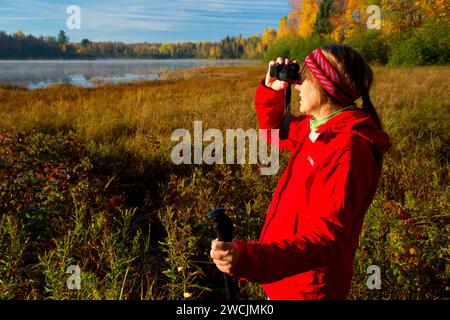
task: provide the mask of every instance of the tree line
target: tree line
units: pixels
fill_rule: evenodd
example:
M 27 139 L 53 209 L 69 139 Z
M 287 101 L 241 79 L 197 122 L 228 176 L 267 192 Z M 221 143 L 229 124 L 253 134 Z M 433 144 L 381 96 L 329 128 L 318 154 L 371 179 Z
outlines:
M 268 60 L 280 56 L 287 56 L 298 59 L 302 59 L 315 47 L 326 44 L 348 44 L 358 49 L 369 61 L 382 64 L 399 65 L 415 65 L 446 64 L 450 63 L 450 27 L 449 23 L 450 9 L 450 3 L 445 0 L 395 0 L 290 0 L 290 10 L 288 15 L 280 19 L 278 30 L 272 29 L 265 29 L 262 39 L 265 49 L 264 59 Z M 368 22 L 374 22 L 374 19 L 379 19 L 379 26 L 375 28 L 369 27 Z M 374 5 L 379 9 L 379 14 L 367 8 Z
M 267 61 L 278 56 L 284 56 L 302 60 L 311 51 L 318 46 L 331 43 L 348 44 L 356 48 L 371 62 L 394 65 L 415 65 L 446 64 L 450 63 L 450 3 L 445 0 L 310 0 L 290 0 L 290 10 L 288 16 L 281 18 L 278 29 L 268 28 L 262 34 L 244 38 L 240 36 L 227 37 L 218 42 L 150 43 L 127 44 L 120 42 L 94 42 L 84 38 L 81 42 L 70 42 L 63 30 L 55 37 L 26 35 L 21 31 L 11 34 L 0 32 L 0 59 L 62 59 L 79 58 L 84 59 L 107 58 L 144 58 L 157 59 L 170 58 L 257 59 L 263 58 Z M 380 16 L 375 18 L 380 20 L 379 28 L 369 29 L 367 22 L 374 20 L 374 12 L 366 10 L 372 5 L 376 5 L 380 10 Z
M 0 30 L 0 59 L 64 59 L 79 58 L 84 59 L 107 58 L 141 58 L 152 59 L 175 58 L 234 59 L 261 59 L 264 53 L 262 42 L 262 37 L 258 35 L 245 38 L 241 36 L 227 37 L 218 42 L 211 42 L 207 41 L 195 43 L 191 42 L 177 43 L 143 43 L 127 44 L 120 42 L 93 42 L 85 38 L 80 42 L 70 42 L 65 32 L 61 30 L 57 37 L 47 36 L 36 37 L 32 35 L 26 35 L 21 31 L 10 34 Z

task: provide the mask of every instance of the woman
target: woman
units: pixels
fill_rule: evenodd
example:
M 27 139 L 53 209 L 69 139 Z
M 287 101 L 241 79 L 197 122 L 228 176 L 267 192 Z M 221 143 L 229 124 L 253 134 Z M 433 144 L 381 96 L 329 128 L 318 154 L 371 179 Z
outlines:
M 382 130 L 381 121 L 370 99 L 369 93 L 373 80 L 373 72 L 362 56 L 350 46 L 336 46 L 320 47 L 307 56 L 301 70 L 302 83 L 294 87 L 300 92 L 302 116 L 292 118 L 288 138 L 280 141 L 279 147 L 292 151 L 288 165 L 279 182 L 274 194 L 259 241 L 213 242 L 210 254 L 218 268 L 222 271 L 240 278 L 260 283 L 270 299 L 346 299 L 351 286 L 354 256 L 365 215 L 375 195 L 382 169 L 382 157 L 390 146 L 389 136 Z M 255 100 L 260 127 L 264 129 L 279 129 L 283 118 L 285 90 L 288 84 L 271 77 L 269 71 L 257 89 Z M 354 101 L 362 97 L 362 107 L 358 108 Z M 277 64 L 290 63 L 278 57 Z

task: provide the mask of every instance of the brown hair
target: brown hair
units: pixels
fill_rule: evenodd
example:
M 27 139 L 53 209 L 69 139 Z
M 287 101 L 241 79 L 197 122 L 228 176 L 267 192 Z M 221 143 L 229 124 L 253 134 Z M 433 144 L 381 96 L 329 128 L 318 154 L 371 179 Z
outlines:
M 382 130 L 382 122 L 375 108 L 370 99 L 369 93 L 373 82 L 373 71 L 369 65 L 358 51 L 347 45 L 328 45 L 320 48 L 323 54 L 328 61 L 339 74 L 342 75 L 349 85 L 357 92 L 359 97 L 363 98 L 362 109 L 368 112 L 372 117 L 376 125 Z M 338 106 L 341 104 L 325 91 L 320 84 L 306 66 L 303 64 L 301 71 L 301 78 L 311 80 L 313 84 L 319 92 L 319 104 L 328 103 Z

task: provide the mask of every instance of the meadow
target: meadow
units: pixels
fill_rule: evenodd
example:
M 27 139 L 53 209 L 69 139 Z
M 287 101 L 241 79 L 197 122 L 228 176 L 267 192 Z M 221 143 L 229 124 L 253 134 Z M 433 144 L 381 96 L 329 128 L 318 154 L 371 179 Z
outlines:
M 235 222 L 237 239 L 257 239 L 274 189 L 289 156 L 288 152 L 281 152 L 281 167 L 276 176 L 260 176 L 259 165 L 174 165 L 169 156 L 175 143 L 170 140 L 172 130 L 179 128 L 192 129 L 194 120 L 203 121 L 203 128 L 231 129 L 236 128 L 249 129 L 258 127 L 253 100 L 256 87 L 266 72 L 266 64 L 210 67 L 166 73 L 161 80 L 122 85 L 107 85 L 96 88 L 80 88 L 64 85 L 33 91 L 7 86 L 0 87 L 0 299 L 191 299 L 212 300 L 224 297 L 223 278 L 209 258 L 210 241 L 216 236 L 206 214 L 213 208 L 224 207 Z M 355 261 L 353 285 L 349 299 L 433 299 L 450 297 L 450 196 L 449 179 L 450 67 L 431 67 L 400 68 L 376 66 L 372 99 L 393 142 L 391 150 L 386 154 L 380 188 L 367 214 Z M 382 273 L 382 287 L 378 290 L 368 290 L 366 267 L 378 264 Z M 241 299 L 265 299 L 264 294 L 255 283 L 240 282 Z M 71 264 L 81 268 L 81 290 L 69 290 L 65 284 L 69 276 L 66 271 Z M 298 103 L 298 96 L 293 96 L 293 110 Z

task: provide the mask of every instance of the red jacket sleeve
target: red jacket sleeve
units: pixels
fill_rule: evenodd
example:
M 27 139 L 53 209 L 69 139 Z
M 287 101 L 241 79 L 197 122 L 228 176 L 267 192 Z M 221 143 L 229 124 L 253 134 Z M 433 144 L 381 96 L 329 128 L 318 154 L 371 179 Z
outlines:
M 285 90 L 276 91 L 265 86 L 265 79 L 263 79 L 258 86 L 255 97 L 255 103 L 260 129 L 268 129 L 267 134 L 261 137 L 269 143 L 271 143 L 270 129 L 281 129 L 284 113 Z M 299 142 L 306 137 L 306 130 L 305 126 L 309 126 L 309 122 L 307 120 L 308 116 L 302 116 L 296 117 L 291 115 L 291 120 L 288 138 L 279 141 L 279 148 L 293 151 Z
M 329 266 L 338 257 L 342 261 L 343 249 L 354 244 L 359 237 L 364 214 L 370 204 L 376 189 L 378 167 L 366 142 L 358 141 L 358 143 L 340 150 L 331 163 L 333 163 L 322 170 L 313 183 L 319 183 L 311 188 L 315 190 L 320 190 L 319 194 L 311 194 L 308 219 L 295 235 L 289 236 L 280 241 L 269 243 L 236 241 L 239 247 L 240 255 L 232 274 L 240 278 L 264 284 L 276 281 L 321 267 Z M 349 263 L 354 263 L 351 255 Z

